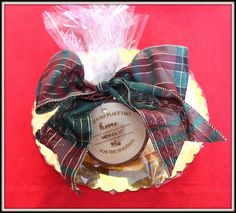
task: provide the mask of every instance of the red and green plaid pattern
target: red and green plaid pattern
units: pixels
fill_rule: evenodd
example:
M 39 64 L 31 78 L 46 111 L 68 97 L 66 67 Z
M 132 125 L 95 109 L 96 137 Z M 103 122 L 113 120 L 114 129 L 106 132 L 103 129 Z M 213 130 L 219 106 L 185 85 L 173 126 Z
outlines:
M 181 46 L 175 46 L 167 45 L 147 48 L 139 52 L 128 66 L 121 69 L 116 74 L 109 82 L 102 82 L 96 86 L 84 80 L 84 71 L 80 59 L 73 53 L 67 50 L 61 51 L 52 57 L 39 82 L 37 91 L 36 108 L 36 113 L 44 113 L 52 110 L 58 107 L 57 111 L 44 125 L 37 133 L 36 136 L 39 141 L 57 154 L 61 169 L 62 175 L 75 191 L 79 191 L 75 181 L 76 174 L 82 162 L 86 152 L 88 144 L 93 136 L 93 126 L 91 116 L 91 111 L 98 106 L 110 99 L 114 98 L 119 102 L 127 106 L 132 110 L 137 112 L 143 120 L 150 138 L 164 168 L 170 177 L 183 145 L 184 141 L 193 141 L 206 142 L 225 141 L 224 137 L 196 111 L 184 101 L 187 87 L 189 73 L 187 49 Z

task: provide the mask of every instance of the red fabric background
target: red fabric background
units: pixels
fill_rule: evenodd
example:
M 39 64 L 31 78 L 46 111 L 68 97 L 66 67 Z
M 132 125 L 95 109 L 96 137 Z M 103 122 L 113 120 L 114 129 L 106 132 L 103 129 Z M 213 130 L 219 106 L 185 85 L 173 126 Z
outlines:
M 77 196 L 68 186 L 62 177 L 51 167 L 47 165 L 39 152 L 34 140 L 31 127 L 31 111 L 34 100 L 37 83 L 50 57 L 59 49 L 55 43 L 46 31 L 43 24 L 42 12 L 52 6 L 48 5 L 5 5 L 5 143 L 5 208 L 231 208 L 231 14 L 231 5 L 136 5 L 136 12 L 150 15 L 149 19 L 138 48 L 140 49 L 150 46 L 162 44 L 176 44 L 188 46 L 190 68 L 194 73 L 197 80 L 203 89 L 208 102 L 210 120 L 216 128 L 220 130 L 229 140 L 225 143 L 207 144 L 196 157 L 194 161 L 187 167 L 182 176 L 158 188 L 144 189 L 134 192 L 128 192 L 112 195 L 106 192 L 91 189 L 80 185 L 81 195 Z

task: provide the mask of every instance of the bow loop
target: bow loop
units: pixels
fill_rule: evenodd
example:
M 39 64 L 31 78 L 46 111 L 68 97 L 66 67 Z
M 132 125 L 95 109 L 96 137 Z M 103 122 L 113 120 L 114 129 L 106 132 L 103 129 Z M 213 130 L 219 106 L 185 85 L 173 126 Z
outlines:
M 185 97 L 188 83 L 189 72 L 188 59 L 188 51 L 187 47 L 182 46 L 168 45 L 160 45 L 146 48 L 141 51 L 137 54 L 129 65 L 121 69 L 115 76 L 129 81 L 140 82 L 148 84 L 157 86 L 171 91 L 182 98 L 184 101 Z
M 36 106 L 36 112 L 40 114 L 41 113 L 45 113 L 54 109 L 58 106 L 64 101 L 67 101 L 68 98 L 78 96 L 82 96 L 87 94 L 91 94 L 95 93 L 95 86 L 91 83 L 84 81 L 84 69 L 79 57 L 75 54 L 67 50 L 63 50 L 53 56 L 50 60 L 40 79 L 39 84 L 37 89 Z

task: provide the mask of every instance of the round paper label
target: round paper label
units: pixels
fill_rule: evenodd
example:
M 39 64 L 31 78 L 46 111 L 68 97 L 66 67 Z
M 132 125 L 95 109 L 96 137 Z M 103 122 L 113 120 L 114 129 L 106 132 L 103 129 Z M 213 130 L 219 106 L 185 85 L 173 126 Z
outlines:
M 97 107 L 92 111 L 92 116 L 94 127 L 94 134 L 90 145 L 88 150 L 92 156 L 101 163 L 112 165 L 117 165 L 131 160 L 138 156 L 145 147 L 147 139 L 145 126 L 141 118 L 138 114 L 122 104 L 114 102 L 109 102 Z

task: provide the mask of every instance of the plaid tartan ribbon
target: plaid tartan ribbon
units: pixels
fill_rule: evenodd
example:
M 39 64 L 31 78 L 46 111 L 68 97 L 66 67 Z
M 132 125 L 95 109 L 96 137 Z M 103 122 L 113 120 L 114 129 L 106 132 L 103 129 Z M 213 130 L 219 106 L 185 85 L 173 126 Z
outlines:
M 51 58 L 47 67 L 42 75 L 37 88 L 36 113 L 45 113 L 58 107 L 56 112 L 44 125 L 41 129 L 37 131 L 36 138 L 43 144 L 57 154 L 62 174 L 69 185 L 77 192 L 79 191 L 76 182 L 76 174 L 84 158 L 89 143 L 92 137 L 93 125 L 90 111 L 108 100 L 115 98 L 117 102 L 120 102 L 139 114 L 143 119 L 150 138 L 163 166 L 170 177 L 183 145 L 184 141 L 193 141 L 206 142 L 225 141 L 224 136 L 218 131 L 196 111 L 184 101 L 187 88 L 189 74 L 187 48 L 180 46 L 165 45 L 146 48 L 138 53 L 130 64 L 118 71 L 112 79 L 106 82 L 101 82 L 96 86 L 84 79 L 84 71 L 83 66 L 78 56 L 68 50 L 64 50 L 59 52 Z

